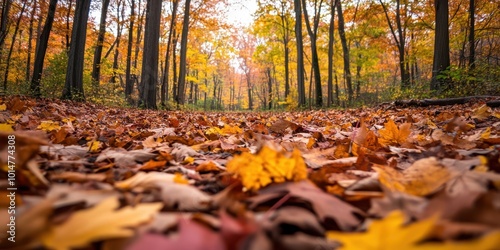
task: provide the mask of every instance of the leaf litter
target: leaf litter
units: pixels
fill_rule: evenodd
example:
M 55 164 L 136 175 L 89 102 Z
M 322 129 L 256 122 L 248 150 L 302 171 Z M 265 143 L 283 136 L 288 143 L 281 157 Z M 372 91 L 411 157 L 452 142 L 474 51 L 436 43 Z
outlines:
M 3 174 L 0 180 L 0 222 L 3 227 L 0 248 L 24 249 L 343 249 L 500 249 L 500 110 L 476 103 L 443 107 L 405 108 L 389 105 L 362 109 L 294 112 L 226 112 L 155 111 L 106 107 L 85 103 L 78 103 L 20 97 L 1 97 L 0 102 L 0 170 Z M 16 158 L 16 243 L 9 241 L 6 233 L 11 201 L 8 195 L 9 154 Z M 7 142 L 10 135 L 16 136 L 16 151 L 11 153 Z

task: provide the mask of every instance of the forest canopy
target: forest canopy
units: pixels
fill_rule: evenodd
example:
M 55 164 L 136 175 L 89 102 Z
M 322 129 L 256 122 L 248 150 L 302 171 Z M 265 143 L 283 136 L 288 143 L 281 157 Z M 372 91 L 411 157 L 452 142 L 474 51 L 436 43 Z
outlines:
M 30 1 L 4 0 L 1 7 L 0 40 L 0 92 L 7 94 L 18 94 L 89 101 L 113 106 L 138 106 L 148 108 L 214 110 L 252 110 L 369 105 L 395 99 L 414 99 L 500 94 L 500 10 L 498 2 L 479 0 L 424 1 L 300 0 L 257 0 L 253 2 L 233 0 L 189 0 L 157 1 L 135 0 L 36 0 Z M 229 18 L 232 12 L 241 12 L 248 5 L 256 6 L 251 22 L 242 25 Z

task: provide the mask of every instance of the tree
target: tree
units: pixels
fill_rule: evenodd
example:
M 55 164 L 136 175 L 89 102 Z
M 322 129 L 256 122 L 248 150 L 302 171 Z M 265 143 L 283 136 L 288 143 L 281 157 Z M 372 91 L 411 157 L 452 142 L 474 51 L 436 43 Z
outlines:
M 350 68 L 350 57 L 349 50 L 345 33 L 345 25 L 342 7 L 340 0 L 336 0 L 337 3 L 336 8 L 337 6 L 338 20 L 338 24 L 339 38 L 340 36 L 343 51 L 344 73 L 345 78 L 347 87 L 348 97 L 349 102 L 353 101 L 353 97 L 352 78 Z
M 468 41 L 469 45 L 469 63 L 468 61 L 469 66 L 469 70 L 473 70 L 475 67 L 475 0 L 470 0 L 469 3 L 469 22 L 470 20 L 469 31 Z
M 18 31 L 19 31 L 20 23 L 24 13 L 26 6 L 27 2 L 25 1 L 22 6 L 19 16 L 17 20 L 13 34 L 12 39 L 10 46 L 10 48 L 7 55 L 6 65 L 4 75 L 4 81 L 3 88 L 4 92 L 6 91 L 8 78 L 10 65 L 10 62 L 12 54 L 16 39 Z
M 106 30 L 106 18 L 110 1 L 111 0 L 103 0 L 102 3 L 100 22 L 98 35 L 97 42 L 95 49 L 94 56 L 92 72 L 91 77 L 92 75 L 92 82 L 94 90 L 95 91 L 96 91 L 99 85 L 100 78 L 101 62 L 102 49 Z
M 410 74 L 405 60 L 406 46 L 406 26 L 403 26 L 401 18 L 401 0 L 396 0 L 396 7 L 395 11 L 396 13 L 395 17 L 396 27 L 396 31 L 389 16 L 389 11 L 386 5 L 380 0 L 379 1 L 382 6 L 392 35 L 398 49 L 399 59 L 399 64 L 401 79 L 401 88 L 408 88 L 410 83 Z M 406 14 L 407 5 L 406 3 L 404 10 Z
M 295 22 L 295 34 L 296 38 L 297 58 L 297 76 L 298 98 L 298 105 L 301 107 L 305 106 L 306 102 L 305 90 L 304 77 L 304 64 L 303 53 L 302 30 L 302 15 L 301 4 L 300 0 L 294 0 Z
M 38 97 L 41 95 L 40 90 L 40 83 L 42 74 L 43 66 L 47 48 L 49 37 L 51 31 L 55 13 L 56 8 L 58 0 L 50 0 L 49 7 L 46 20 L 41 34 L 39 40 L 35 54 L 35 59 L 34 63 L 33 76 L 31 82 L 30 88 L 34 96 Z
M 8 32 L 9 14 L 11 8 L 12 2 L 12 0 L 4 0 L 6 1 L 2 1 L 2 11 L 0 21 L 0 60 L 2 56 L 3 46 Z
M 30 81 L 31 73 L 31 61 L 32 47 L 33 34 L 34 22 L 37 6 L 37 0 L 34 0 L 33 3 L 31 11 L 29 24 L 28 33 L 28 44 L 27 51 L 26 70 L 26 82 Z
M 158 62 L 159 40 L 161 12 L 161 1 L 155 0 L 148 0 L 147 2 L 144 48 L 141 78 L 140 104 L 144 105 L 145 108 L 152 109 L 156 109 L 156 88 L 158 80 Z
M 165 56 L 165 66 L 163 75 L 162 79 L 161 90 L 161 102 L 164 106 L 167 100 L 168 102 L 168 91 L 170 60 L 170 54 L 172 46 L 172 39 L 175 27 L 176 21 L 177 10 L 179 1 L 178 0 L 174 0 L 173 2 L 172 9 L 172 14 L 168 33 L 167 46 Z
M 191 0 L 186 0 L 185 5 L 183 24 L 181 39 L 180 62 L 180 66 L 178 86 L 177 103 L 183 106 L 185 99 L 185 93 L 186 65 L 187 43 L 188 38 L 189 22 L 190 8 L 190 4 Z
M 333 59 L 334 53 L 334 28 L 335 6 L 335 0 L 330 0 L 330 16 L 328 42 L 328 72 L 327 93 L 327 106 L 330 107 L 333 103 L 333 63 L 334 57 Z
M 129 23 L 127 48 L 126 65 L 126 74 L 125 95 L 126 99 L 129 103 L 132 102 L 131 98 L 132 90 L 133 92 L 134 79 L 132 79 L 131 70 L 132 47 L 133 45 L 133 32 L 135 20 L 135 0 L 131 0 Z
M 444 78 L 437 77 L 450 66 L 450 57 L 448 15 L 449 14 L 448 1 L 444 0 L 435 0 L 434 6 L 435 8 L 435 24 L 436 22 L 434 45 L 434 49 L 433 66 L 432 73 L 431 90 L 438 90 L 443 88 L 446 83 Z
M 62 95 L 62 99 L 71 99 L 79 101 L 85 100 L 83 85 L 83 74 L 84 58 L 86 34 L 87 23 L 90 5 L 91 0 L 80 0 L 76 2 L 76 6 L 70 46 L 65 85 Z

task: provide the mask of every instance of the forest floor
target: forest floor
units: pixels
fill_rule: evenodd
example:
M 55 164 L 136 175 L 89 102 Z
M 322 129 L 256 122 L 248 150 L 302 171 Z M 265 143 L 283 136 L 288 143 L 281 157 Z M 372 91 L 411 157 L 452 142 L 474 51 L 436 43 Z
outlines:
M 500 108 L 492 109 L 480 102 L 461 105 L 403 108 L 390 105 L 360 109 L 294 112 L 208 112 L 158 111 L 104 107 L 86 103 L 18 97 L 1 97 L 0 102 L 0 209 L 0 248 L 21 249 L 257 249 L 500 249 Z

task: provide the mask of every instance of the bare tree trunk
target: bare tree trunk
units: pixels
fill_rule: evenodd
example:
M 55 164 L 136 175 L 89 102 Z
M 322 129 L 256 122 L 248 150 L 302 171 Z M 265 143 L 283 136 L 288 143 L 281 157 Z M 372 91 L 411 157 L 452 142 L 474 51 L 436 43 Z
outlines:
M 46 20 L 43 29 L 39 38 L 39 42 L 37 44 L 35 55 L 35 59 L 34 63 L 33 74 L 30 87 L 33 95 L 37 97 L 41 96 L 40 87 L 40 83 L 43 69 L 43 65 L 47 47 L 50 33 L 52 26 L 54 18 L 56 8 L 58 0 L 50 0 L 49 7 Z
M 272 102 L 273 96 L 272 87 L 272 83 L 271 70 L 268 66 L 267 70 L 268 84 L 268 98 L 269 96 L 268 105 L 268 109 L 271 110 L 272 108 Z
M 162 80 L 161 89 L 161 101 L 162 105 L 165 105 L 166 101 L 168 101 L 168 96 L 169 80 L 170 56 L 172 41 L 172 36 L 176 21 L 177 10 L 179 1 L 178 0 L 174 0 L 173 3 L 172 13 L 171 20 L 169 28 L 167 43 L 167 47 L 165 57 L 165 65 L 164 72 Z
M 113 71 L 111 80 L 112 84 L 117 82 L 118 72 L 117 74 L 118 68 L 119 50 L 121 39 L 121 37 L 123 26 L 122 22 L 124 14 L 124 4 L 122 1 L 118 1 L 117 4 L 117 28 L 116 41 L 116 45 L 114 50 L 113 63 Z M 121 6 L 121 11 L 120 9 Z M 121 20 L 120 18 L 121 15 Z
M 33 34 L 34 22 L 37 6 L 37 0 L 34 0 L 33 3 L 31 11 L 29 24 L 28 33 L 28 42 L 27 53 L 26 70 L 26 74 L 25 78 L 26 82 L 29 82 L 31 75 L 31 56 L 33 47 L 32 44 Z
M 177 60 L 176 52 L 177 50 L 175 49 L 177 45 L 178 37 L 178 33 L 177 35 L 174 28 L 174 32 L 173 37 L 174 35 L 173 42 L 172 60 L 173 82 L 173 87 L 172 91 L 173 95 L 173 99 L 177 102 L 178 98 L 177 85 L 178 87 L 177 80 L 178 82 L 177 73 Z
M 333 76 L 334 44 L 334 27 L 335 7 L 334 0 L 330 0 L 330 20 L 329 27 L 328 54 L 328 73 L 327 94 L 327 107 L 331 107 L 333 103 Z
M 8 18 L 12 4 L 12 0 L 6 0 L 2 2 L 2 15 L 0 21 L 0 57 L 1 59 L 1 54 L 3 50 L 3 46 L 8 32 L 8 26 L 9 18 Z
M 337 6 L 338 20 L 338 29 L 343 51 L 344 73 L 345 78 L 347 87 L 348 95 L 348 99 L 349 103 L 351 103 L 353 99 L 352 76 L 351 77 L 350 66 L 350 58 L 349 49 L 347 45 L 347 40 L 345 34 L 343 13 L 341 4 L 339 0 L 336 0 L 337 3 L 336 8 Z
M 303 52 L 302 29 L 302 13 L 301 4 L 300 0 L 294 0 L 295 18 L 296 22 L 295 27 L 296 42 L 297 52 L 297 76 L 298 98 L 298 106 L 302 107 L 306 105 L 305 89 L 304 80 L 304 65 Z M 249 92 L 250 94 L 250 89 Z
M 180 61 L 180 68 L 178 86 L 178 95 L 177 104 L 183 105 L 185 101 L 185 93 L 186 65 L 187 45 L 189 25 L 190 5 L 191 0 L 185 0 L 185 7 L 183 25 L 181 40 Z
M 438 79 L 438 75 L 443 71 L 447 69 L 450 65 L 450 59 L 449 52 L 450 54 L 449 41 L 448 18 L 449 11 L 448 8 L 448 1 L 444 0 L 435 0 L 435 11 L 436 15 L 435 19 L 436 23 L 435 36 L 434 51 L 433 68 L 432 73 L 431 90 L 437 90 L 442 89 L 446 83 L 446 80 L 442 79 Z
M 66 16 L 66 32 L 65 36 L 66 46 L 66 51 L 68 51 L 69 53 L 70 47 L 70 23 L 71 12 L 73 1 L 74 0 L 69 0 L 68 5 L 68 10 Z M 75 21 L 74 19 L 73 21 Z
M 95 48 L 93 64 L 92 73 L 91 73 L 93 90 L 96 94 L 99 86 L 100 77 L 102 49 L 106 30 L 106 18 L 110 1 L 111 0 L 103 0 L 102 5 L 100 21 L 99 30 L 96 47 Z
M 68 63 L 65 86 L 62 95 L 62 99 L 71 99 L 79 101 L 84 101 L 85 99 L 83 87 L 83 78 L 84 58 L 87 24 L 91 0 L 81 0 L 76 2 L 76 5 L 74 21 L 72 32 Z
M 9 76 L 10 61 L 16 39 L 17 34 L 19 30 L 20 22 L 23 16 L 27 2 L 28 1 L 25 1 L 22 7 L 18 18 L 16 24 L 12 38 L 12 42 L 11 42 L 9 51 L 8 51 L 5 68 L 4 76 L 3 91 L 6 92 L 7 86 L 8 74 Z
M 135 45 L 135 49 L 133 65 L 134 69 L 137 69 L 137 65 L 139 54 L 140 48 L 140 44 L 142 40 L 143 28 L 144 16 L 146 12 L 144 9 L 141 14 L 141 1 L 143 0 L 139 0 L 138 8 L 139 20 L 137 30 L 137 35 Z
M 468 40 L 469 48 L 469 60 L 468 64 L 469 66 L 469 70 L 473 70 L 475 67 L 475 0 L 470 0 L 469 3 L 469 17 L 470 21 L 469 32 Z
M 127 47 L 126 68 L 126 75 L 125 94 L 126 100 L 130 103 L 132 103 L 131 96 L 133 90 L 134 80 L 132 79 L 131 70 L 131 60 L 132 54 L 133 38 L 133 34 L 135 18 L 135 0 L 131 0 L 130 13 L 129 27 L 128 32 L 129 32 L 128 36 Z
M 144 49 L 141 78 L 141 88 L 143 89 L 141 97 L 141 101 L 145 108 L 152 109 L 156 109 L 156 88 L 158 80 L 158 61 L 159 39 L 162 2 L 157 0 L 147 0 L 147 6 L 146 23 L 145 32 Z

